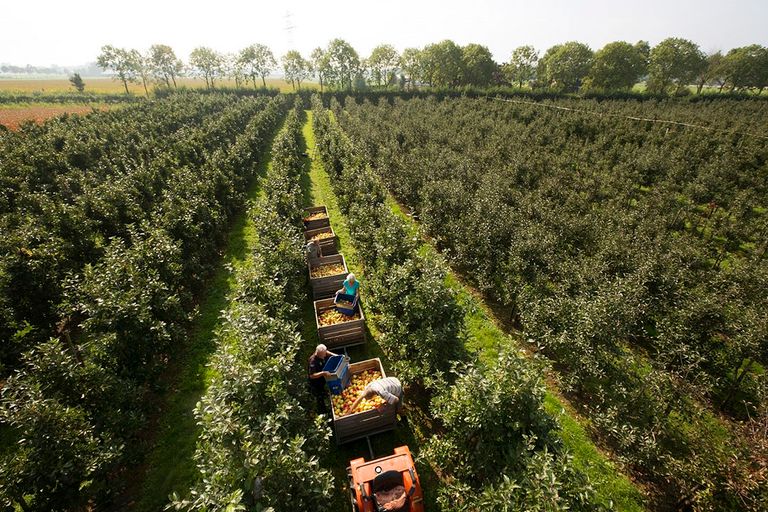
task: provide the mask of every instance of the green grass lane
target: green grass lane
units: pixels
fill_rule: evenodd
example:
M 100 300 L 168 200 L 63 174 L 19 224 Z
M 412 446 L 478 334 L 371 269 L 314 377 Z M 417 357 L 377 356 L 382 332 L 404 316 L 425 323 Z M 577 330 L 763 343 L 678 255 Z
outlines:
M 209 385 L 214 373 L 208 366 L 209 360 L 216 348 L 216 332 L 221 323 L 221 312 L 227 308 L 228 302 L 227 298 L 235 283 L 235 275 L 249 260 L 256 236 L 254 226 L 246 211 L 242 211 L 235 218 L 229 231 L 225 251 L 199 303 L 199 313 L 191 329 L 189 343 L 175 365 L 177 374 L 166 393 L 166 401 L 157 426 L 157 438 L 146 459 L 146 472 L 134 503 L 129 503 L 128 508 L 140 512 L 159 512 L 169 501 L 169 495 L 174 492 L 184 496 L 198 476 L 193 457 L 200 431 L 194 415 L 194 408 Z M 271 164 L 271 142 L 264 152 L 256 176 L 262 176 Z M 251 183 L 248 194 L 248 200 L 256 199 L 262 193 L 256 177 Z
M 357 255 L 344 217 L 340 210 L 328 175 L 314 150 L 315 140 L 312 128 L 312 111 L 306 111 L 307 118 L 303 127 L 303 135 L 309 156 L 305 163 L 307 172 L 302 182 L 305 194 L 305 206 L 326 205 L 330 222 L 338 238 L 339 252 L 344 254 L 349 270 L 359 277 L 361 284 L 361 302 L 366 319 L 367 343 L 361 346 L 351 347 L 348 352 L 353 362 L 376 357 L 381 358 L 385 371 L 389 368 L 388 362 L 375 341 L 378 335 L 375 323 L 376 317 L 367 306 L 365 300 L 365 268 Z M 360 457 L 370 458 L 367 444 L 364 439 L 337 446 L 331 441 L 321 460 L 322 464 L 334 472 L 336 487 L 331 510 L 349 511 L 349 494 L 346 473 L 350 460 Z M 375 435 L 370 439 L 375 458 L 392 454 L 395 447 L 403 445 L 409 446 L 414 455 L 418 456 L 418 448 L 428 433 L 425 426 L 411 418 L 408 427 L 400 425 L 393 431 Z M 302 356 L 305 362 L 318 342 L 312 299 L 308 289 L 308 300 L 304 303 L 302 336 L 306 343 Z M 438 510 L 435 502 L 437 482 L 431 468 L 417 460 L 416 463 L 425 497 L 426 510 Z

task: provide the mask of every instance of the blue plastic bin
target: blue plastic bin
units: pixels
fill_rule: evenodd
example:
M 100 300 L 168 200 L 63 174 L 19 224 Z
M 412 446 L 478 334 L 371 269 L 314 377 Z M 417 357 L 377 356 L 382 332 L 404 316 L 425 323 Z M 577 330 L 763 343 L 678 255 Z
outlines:
M 341 394 L 344 389 L 349 385 L 350 378 L 349 369 L 349 360 L 348 356 L 339 355 L 330 357 L 323 368 L 323 370 L 331 373 L 333 375 L 325 376 L 326 382 L 331 393 L 335 395 Z
M 334 299 L 334 304 L 336 304 L 336 310 L 339 312 L 348 316 L 353 316 L 358 308 L 359 294 L 354 295 L 342 294 L 337 294 Z M 344 307 L 338 304 L 341 300 L 348 303 L 352 303 L 352 307 Z

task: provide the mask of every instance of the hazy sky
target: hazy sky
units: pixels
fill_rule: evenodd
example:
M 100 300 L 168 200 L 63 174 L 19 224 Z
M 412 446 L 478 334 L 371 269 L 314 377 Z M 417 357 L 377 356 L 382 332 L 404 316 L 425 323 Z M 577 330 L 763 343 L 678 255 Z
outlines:
M 170 44 L 185 61 L 192 47 L 204 45 L 227 53 L 256 42 L 267 44 L 278 57 L 292 47 L 306 55 L 313 47 L 326 45 L 334 36 L 346 39 L 365 57 L 376 44 L 388 42 L 400 50 L 410 46 L 419 46 L 449 38 L 462 45 L 471 42 L 487 45 L 498 61 L 505 61 L 516 46 L 532 43 L 541 52 L 554 44 L 570 40 L 585 42 L 595 49 L 613 40 L 648 40 L 652 45 L 669 36 L 679 36 L 694 40 L 706 53 L 754 43 L 768 46 L 768 0 L 637 0 L 632 2 L 600 0 L 490 0 L 444 1 L 394 0 L 320 1 L 150 0 L 130 0 L 123 2 L 100 0 L 37 0 L 29 1 L 2 1 L 0 8 L 0 62 L 21 65 L 77 65 L 95 60 L 101 46 L 107 44 L 144 50 L 154 43 Z

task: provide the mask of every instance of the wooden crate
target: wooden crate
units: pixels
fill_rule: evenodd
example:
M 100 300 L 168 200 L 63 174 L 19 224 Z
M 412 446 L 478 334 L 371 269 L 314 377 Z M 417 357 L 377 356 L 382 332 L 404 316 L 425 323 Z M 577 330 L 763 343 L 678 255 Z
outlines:
M 320 326 L 319 319 L 320 315 L 325 311 L 336 308 L 332 298 L 327 298 L 314 301 L 314 305 L 317 331 L 320 343 L 324 344 L 330 349 L 357 345 L 365 343 L 365 318 L 361 307 L 359 308 L 360 314 L 360 318 L 337 324 L 324 326 Z
M 346 277 L 349 272 L 343 254 L 335 254 L 337 255 L 327 256 L 308 261 L 308 267 L 309 279 L 313 295 L 313 300 L 328 298 L 334 296 L 336 291 L 342 288 L 343 283 Z M 328 264 L 341 264 L 344 268 L 343 273 L 333 275 L 324 277 L 312 278 L 311 275 L 312 269 Z
M 307 230 L 304 233 L 305 241 L 309 242 L 312 237 L 320 233 L 331 233 L 331 237 L 319 240 L 318 242 L 322 252 L 323 256 L 326 256 L 338 254 L 337 241 L 337 237 L 331 227 L 329 227 Z
M 342 417 L 338 417 L 332 407 L 334 435 L 337 445 L 342 444 L 371 435 L 395 429 L 397 422 L 396 405 L 385 404 L 381 409 L 374 409 L 357 413 Z M 350 376 L 371 369 L 378 370 L 384 379 L 386 376 L 379 358 L 375 358 L 350 364 L 349 369 Z
M 330 223 L 326 206 L 317 206 L 315 207 L 309 207 L 304 209 L 304 217 L 320 212 L 324 213 L 326 216 L 325 218 L 310 220 L 303 220 L 305 230 L 309 230 L 321 228 L 330 226 Z

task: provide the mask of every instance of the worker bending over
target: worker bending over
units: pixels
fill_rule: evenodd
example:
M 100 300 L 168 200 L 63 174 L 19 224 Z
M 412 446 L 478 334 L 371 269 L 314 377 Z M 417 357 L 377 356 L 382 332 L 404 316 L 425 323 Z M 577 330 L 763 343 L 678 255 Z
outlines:
M 398 413 L 402 410 L 403 389 L 401 383 L 397 378 L 391 377 L 387 377 L 372 381 L 367 385 L 356 399 L 345 411 L 345 413 L 356 410 L 362 400 L 371 398 L 375 395 L 377 395 L 390 405 L 396 405 Z

